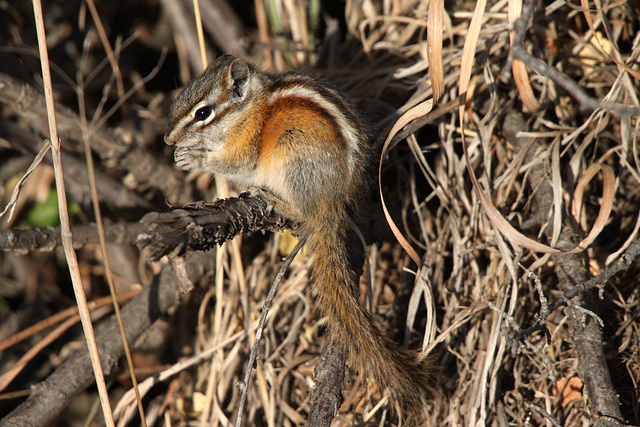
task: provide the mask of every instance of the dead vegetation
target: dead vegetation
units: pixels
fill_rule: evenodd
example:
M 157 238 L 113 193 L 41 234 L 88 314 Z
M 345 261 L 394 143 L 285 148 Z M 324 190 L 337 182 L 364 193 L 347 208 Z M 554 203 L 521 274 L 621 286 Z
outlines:
M 428 353 L 441 372 L 441 395 L 434 401 L 426 425 L 639 425 L 640 362 L 639 303 L 640 156 L 638 152 L 640 8 L 635 2 L 527 2 L 519 22 L 519 1 L 456 3 L 421 0 L 322 2 L 258 0 L 252 3 L 199 0 L 209 59 L 218 51 L 245 56 L 271 71 L 305 67 L 338 85 L 356 99 L 371 120 L 374 150 L 385 151 L 380 169 L 381 190 L 392 219 L 415 253 L 415 261 L 397 242 L 387 224 L 377 191 L 372 192 L 366 235 L 369 257 L 362 283 L 363 300 L 395 339 Z M 66 186 L 78 258 L 77 272 L 91 307 L 114 416 L 117 425 L 141 424 L 116 323 L 109 308 L 105 258 L 99 246 L 88 178 L 94 175 L 107 239 L 106 249 L 120 302 L 133 301 L 121 313 L 132 347 L 147 425 L 234 425 L 240 398 L 237 388 L 244 374 L 265 297 L 286 253 L 293 247 L 291 235 L 254 233 L 208 253 L 197 252 L 185 257 L 185 263 L 146 262 L 149 251 L 132 246 L 141 233 L 165 232 L 164 244 L 194 242 L 206 216 L 194 221 L 187 210 L 178 212 L 179 232 L 167 235 L 165 217 L 152 214 L 138 224 L 143 214 L 200 200 L 211 201 L 220 193 L 211 176 L 182 173 L 173 166 L 172 151 L 161 142 L 170 93 L 202 69 L 192 2 L 142 0 L 133 2 L 46 2 L 44 12 Z M 57 212 L 52 161 L 48 153 L 21 187 L 15 206 L 2 217 L 0 268 L 0 425 L 94 425 L 102 422 L 92 368 L 86 358 L 65 256 L 55 236 Z M 310 391 L 324 339 L 324 320 L 316 318 L 307 288 L 308 258 L 295 258 L 273 302 L 247 393 L 244 425 L 302 425 L 311 411 Z M 49 136 L 32 4 L 0 2 L 0 177 L 3 206 Z M 367 392 L 366 380 L 349 371 L 343 402 L 333 425 L 397 425 L 385 402 Z M 195 288 L 183 296 L 176 283 L 190 280 Z M 542 253 L 572 250 L 585 240 L 589 248 L 576 253 Z M 88 168 L 84 155 L 88 142 L 95 169 Z M 53 398 L 34 401 L 50 391 Z

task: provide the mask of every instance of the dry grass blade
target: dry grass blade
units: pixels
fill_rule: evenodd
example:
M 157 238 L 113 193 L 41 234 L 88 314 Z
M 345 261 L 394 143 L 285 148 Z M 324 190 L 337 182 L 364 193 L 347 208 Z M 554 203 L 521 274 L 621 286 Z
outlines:
M 450 335 L 456 330 L 471 320 L 480 312 L 487 309 L 488 305 L 486 302 L 480 302 L 470 307 L 466 307 L 457 313 L 450 326 L 439 334 L 423 351 L 428 355 L 435 347 L 435 346 L 447 340 Z
M 615 187 L 616 179 L 612 168 L 607 165 L 599 163 L 595 163 L 590 165 L 577 182 L 573 197 L 572 212 L 578 224 L 580 224 L 580 217 L 582 213 L 582 198 L 585 187 L 593 178 L 597 173 L 601 171 L 603 176 L 603 187 L 602 198 L 599 211 L 596 220 L 587 237 L 580 242 L 577 248 L 570 252 L 578 252 L 587 248 L 595 239 L 600 233 L 606 224 L 612 210 L 615 197 Z
M 512 64 L 512 71 L 514 82 L 519 91 L 522 102 L 531 113 L 534 113 L 539 110 L 540 106 L 533 92 L 529 78 L 528 72 L 524 63 L 519 60 L 514 60 Z M 522 0 L 508 0 L 508 17 L 509 23 L 511 26 L 520 15 L 522 7 Z M 510 36 L 511 45 L 513 43 L 514 35 L 511 31 Z
M 33 325 L 26 329 L 0 342 L 0 352 L 1 352 L 49 327 L 74 315 L 78 312 L 78 307 L 69 307 L 69 308 Z M 88 303 L 88 308 L 92 310 L 105 305 L 112 301 L 110 296 L 96 299 Z M 118 296 L 119 303 L 126 301 L 137 295 L 138 291 L 132 291 Z
M 444 0 L 430 0 L 429 7 L 427 27 L 427 39 L 428 51 L 429 69 L 433 93 L 433 102 L 436 104 L 441 97 L 445 90 L 443 64 L 442 63 L 442 44 L 443 26 Z
M 19 194 L 23 184 L 36 167 L 41 163 L 44 157 L 51 147 L 50 143 L 47 139 L 43 146 L 27 170 L 15 186 L 10 200 L 7 204 L 2 212 L 0 212 L 0 219 L 9 211 L 9 215 L 7 218 L 7 222 L 11 221 Z
M 550 245 L 555 247 L 561 232 L 562 226 L 563 204 L 563 192 L 560 161 L 560 143 L 555 143 L 552 148 L 551 159 L 551 174 L 552 176 L 551 181 L 553 189 L 553 230 Z
M 51 332 L 47 336 L 32 347 L 11 367 L 11 369 L 0 376 L 0 391 L 4 390 L 18 374 L 22 371 L 25 366 L 47 346 L 59 337 L 72 326 L 77 323 L 79 316 L 75 315 L 65 321 Z
M 208 65 L 208 61 L 206 51 L 206 46 L 204 40 L 204 33 L 199 4 L 199 0 L 193 0 L 193 4 L 197 31 L 198 39 L 198 43 L 200 48 L 200 52 L 202 64 L 202 70 L 206 69 Z
M 609 265 L 619 259 L 620 255 L 635 241 L 637 240 L 638 233 L 640 230 L 640 213 L 638 211 L 635 225 L 632 231 L 625 242 L 621 246 L 617 251 L 609 255 L 605 261 L 605 265 Z
M 52 86 L 42 8 L 40 0 L 33 0 L 33 4 L 35 17 L 43 80 L 45 88 L 45 96 L 54 169 L 57 192 L 62 238 L 65 253 L 79 310 L 80 316 L 91 358 L 105 421 L 108 427 L 114 426 L 108 395 L 100 361 L 97 346 L 80 274 L 76 254 L 73 248 L 64 182 L 61 159 L 61 151 L 56 122 Z
M 433 100 L 430 99 L 412 108 L 400 117 L 396 122 L 387 136 L 383 146 L 378 169 L 378 176 L 380 192 L 380 196 L 385 217 L 394 235 L 403 248 L 416 264 L 416 265 L 421 266 L 420 258 L 415 250 L 407 240 L 392 219 L 388 209 L 384 200 L 384 196 L 382 190 L 382 168 L 384 160 L 395 135 L 413 120 L 426 116 L 433 109 Z
M 119 65 L 109 41 L 101 19 L 94 2 L 94 0 L 85 0 L 88 6 L 93 20 L 96 26 L 101 41 L 106 52 L 115 76 L 117 84 L 117 92 L 119 97 L 124 97 L 124 86 L 122 76 Z
M 581 188 L 574 195 L 574 200 L 577 201 L 579 206 L 582 195 L 583 187 L 601 169 L 603 173 L 603 181 L 604 185 L 602 198 L 602 202 L 596 222 L 587 237 L 583 240 L 574 248 L 568 251 L 563 251 L 538 242 L 524 235 L 512 226 L 497 209 L 482 189 L 472 169 L 468 165 L 468 171 L 470 175 L 472 182 L 485 213 L 491 222 L 498 231 L 513 244 L 517 245 L 530 250 L 542 253 L 575 253 L 583 251 L 594 240 L 604 227 L 611 211 L 615 194 L 615 177 L 611 168 L 605 165 L 597 164 L 593 164 L 588 169 L 580 180 L 582 184 Z M 470 161 L 467 156 L 467 161 L 470 165 Z
M 413 328 L 419 306 L 420 300 L 424 295 L 427 322 L 424 329 L 425 331 L 422 347 L 423 353 L 433 341 L 436 334 L 436 311 L 435 301 L 433 296 L 432 285 L 429 276 L 429 271 L 426 267 L 422 266 L 414 282 L 413 291 L 410 298 L 407 310 L 407 319 L 405 325 L 405 333 L 403 345 L 407 347 L 409 340 L 411 331 Z
M 407 37 L 410 37 L 415 27 L 423 27 L 429 25 L 422 20 L 398 16 L 376 16 L 363 21 L 359 26 L 359 30 L 365 52 L 373 51 L 377 41 L 383 36 L 383 29 L 378 29 L 367 37 L 366 34 L 368 29 L 378 23 L 382 23 L 384 28 L 388 27 L 390 24 L 399 23 L 408 24 Z
M 462 60 L 460 68 L 460 75 L 458 83 L 458 94 L 460 98 L 459 113 L 461 130 L 464 129 L 463 122 L 463 114 L 466 103 L 471 101 L 467 93 L 471 79 L 472 67 L 475 56 L 475 52 L 479 37 L 483 17 L 486 4 L 486 0 L 479 0 L 476 4 L 464 44 L 462 55 Z

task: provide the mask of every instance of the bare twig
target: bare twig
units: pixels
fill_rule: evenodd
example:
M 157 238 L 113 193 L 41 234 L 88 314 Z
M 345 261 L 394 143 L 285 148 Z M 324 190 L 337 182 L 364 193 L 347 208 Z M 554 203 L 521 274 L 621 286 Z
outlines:
M 263 305 L 263 310 L 258 325 L 248 364 L 246 370 L 244 380 L 238 383 L 237 387 L 241 392 L 241 396 L 236 423 L 236 427 L 242 426 L 242 418 L 244 405 L 246 400 L 251 373 L 256 361 L 258 349 L 267 315 L 272 306 L 274 297 L 278 287 L 291 263 L 306 241 L 308 236 L 304 234 L 298 241 L 292 250 L 286 258 L 277 275 L 267 296 Z
M 180 290 L 184 295 L 192 291 L 195 287 L 193 281 L 189 278 L 187 273 L 186 266 L 184 258 L 179 256 L 169 258 L 169 262 L 179 284 Z
M 524 402 L 525 407 L 528 409 L 541 415 L 550 422 L 555 427 L 562 427 L 562 425 L 547 412 L 547 411 L 540 407 L 532 403 L 528 402 Z
M 515 34 L 511 51 L 509 56 L 522 62 L 529 68 L 549 78 L 569 93 L 572 97 L 578 101 L 582 110 L 587 111 L 592 111 L 598 109 L 604 109 L 609 110 L 621 116 L 628 115 L 640 115 L 640 107 L 615 103 L 594 98 L 587 94 L 578 84 L 556 68 L 548 65 L 543 61 L 535 57 L 528 52 L 524 46 L 524 41 L 526 33 L 526 28 L 536 6 L 537 0 L 527 0 L 524 5 L 520 17 L 514 22 L 513 27 Z
M 572 335 L 575 350 L 578 362 L 578 371 L 585 384 L 586 393 L 590 404 L 590 410 L 595 414 L 602 414 L 615 419 L 622 420 L 617 393 L 614 388 L 604 354 L 602 329 L 598 323 L 585 315 L 581 311 L 569 306 L 566 311 L 568 321 Z M 581 256 L 574 254 L 560 254 L 555 256 L 555 272 L 558 278 L 559 288 L 566 293 L 574 288 L 576 283 L 584 283 L 589 273 Z M 573 304 L 583 307 L 593 307 L 590 292 L 584 291 L 571 299 Z M 560 235 L 559 244 L 567 245 L 576 238 L 570 227 L 566 227 Z M 599 419 L 594 422 L 594 426 L 601 427 L 612 425 L 610 420 Z
M 98 31 L 99 36 L 110 62 L 116 79 L 117 85 L 118 96 L 121 97 L 124 95 L 124 85 L 118 62 L 112 49 L 101 19 L 93 0 L 85 0 L 88 6 L 92 17 Z
M 597 287 L 601 287 L 618 274 L 630 268 L 633 263 L 640 255 L 640 241 L 635 241 L 625 252 L 619 259 L 601 274 L 583 282 L 575 284 L 572 288 L 563 295 L 540 312 L 535 323 L 517 334 L 515 338 L 519 340 L 537 331 L 546 330 L 546 320 L 548 316 L 560 307 L 571 305 L 571 300 L 577 296 L 585 293 Z

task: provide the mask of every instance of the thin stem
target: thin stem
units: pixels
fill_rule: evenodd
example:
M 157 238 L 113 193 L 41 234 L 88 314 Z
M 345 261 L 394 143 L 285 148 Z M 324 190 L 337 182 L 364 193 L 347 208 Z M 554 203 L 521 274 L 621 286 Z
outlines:
M 298 241 L 293 249 L 286 258 L 277 275 L 271 287 L 263 306 L 262 314 L 258 324 L 255 337 L 245 375 L 244 381 L 238 383 L 238 387 L 240 387 L 242 391 L 236 423 L 236 427 L 241 427 L 242 423 L 242 417 L 244 405 L 246 400 L 251 373 L 257 358 L 258 347 L 262 334 L 268 313 L 272 306 L 274 297 L 278 287 L 291 263 L 299 251 L 306 242 L 308 235 L 304 234 Z

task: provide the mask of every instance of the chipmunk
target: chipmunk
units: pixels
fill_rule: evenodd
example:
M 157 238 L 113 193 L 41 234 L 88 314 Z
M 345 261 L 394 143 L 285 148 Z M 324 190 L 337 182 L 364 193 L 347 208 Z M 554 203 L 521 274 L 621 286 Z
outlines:
M 350 254 L 346 239 L 351 226 L 349 212 L 355 208 L 364 180 L 363 175 L 368 155 L 367 136 L 353 104 L 336 89 L 309 76 L 295 72 L 272 74 L 263 72 L 241 59 L 226 54 L 210 65 L 204 73 L 187 84 L 170 106 L 170 129 L 165 136 L 165 143 L 176 145 L 175 160 L 178 166 L 188 170 L 198 169 L 215 173 L 237 182 L 264 189 L 274 198 L 276 210 L 302 223 L 303 233 L 309 233 L 309 244 L 312 257 L 311 284 L 320 313 L 328 318 L 328 326 L 348 348 L 349 361 L 359 370 L 372 376 L 381 391 L 388 390 L 392 401 L 399 409 L 404 419 L 422 419 L 427 400 L 434 395 L 434 374 L 418 357 L 417 353 L 404 351 L 384 333 L 359 301 L 359 277 L 350 264 Z

